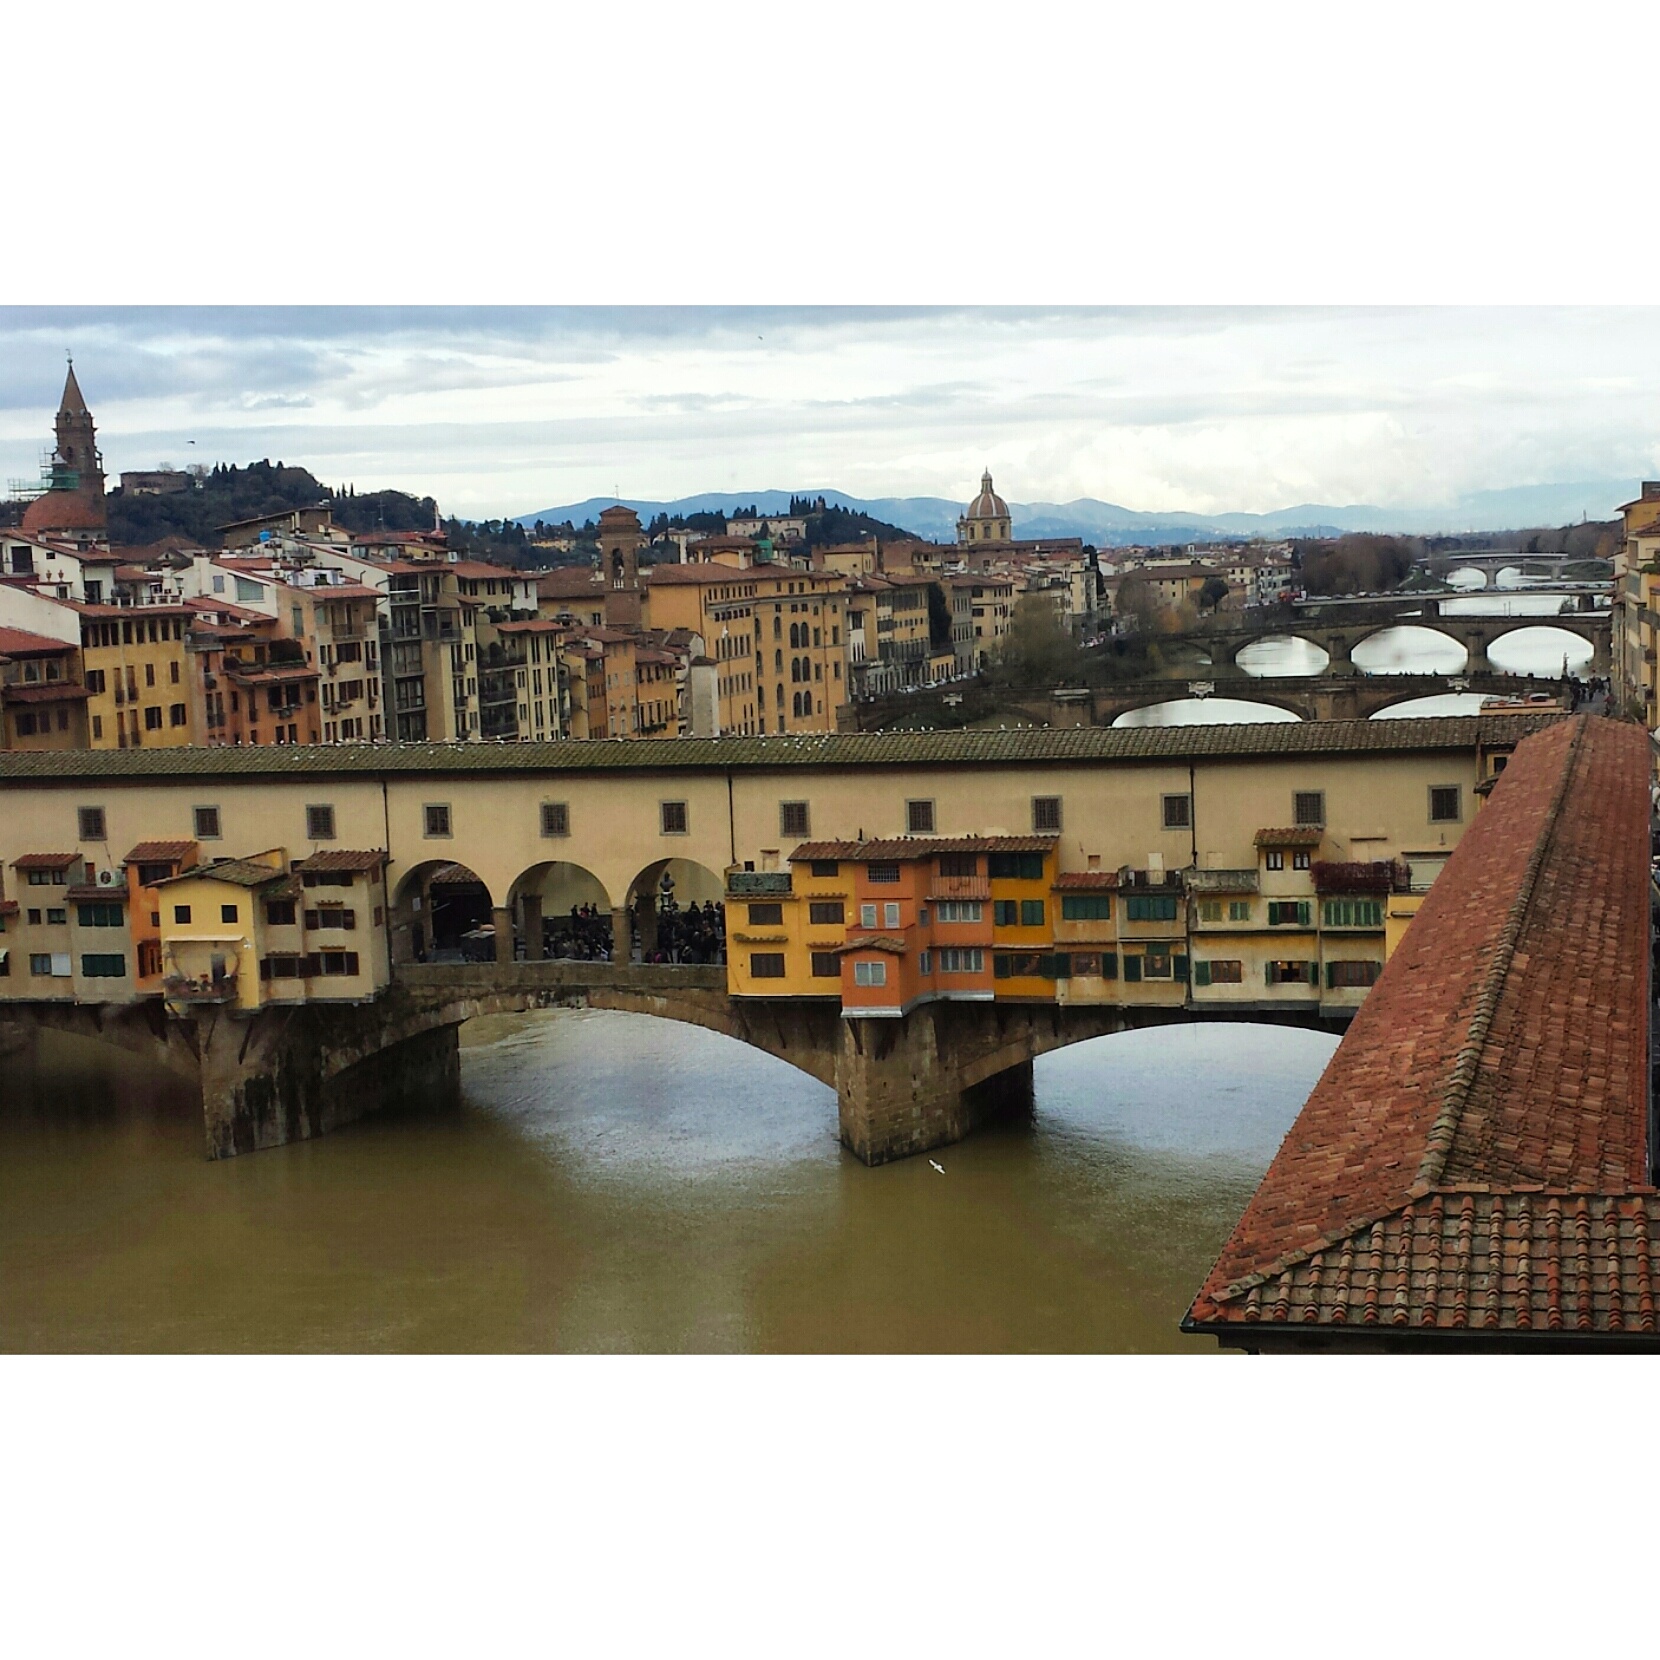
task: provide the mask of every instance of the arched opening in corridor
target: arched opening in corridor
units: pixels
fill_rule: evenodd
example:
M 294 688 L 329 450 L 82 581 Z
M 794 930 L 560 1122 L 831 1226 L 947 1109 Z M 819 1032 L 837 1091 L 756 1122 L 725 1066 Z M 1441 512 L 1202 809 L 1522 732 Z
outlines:
M 609 960 L 615 944 L 611 900 L 602 882 L 584 866 L 566 861 L 547 861 L 530 867 L 515 880 L 508 900 L 516 937 L 516 956 L 524 960 Z
M 631 883 L 624 903 L 632 925 L 632 949 L 635 959 L 646 963 L 709 964 L 725 962 L 724 878 L 701 863 L 680 858 L 654 861 L 643 868 Z
M 496 952 L 492 896 L 487 886 L 471 869 L 458 863 L 434 860 L 417 865 L 403 876 L 393 902 L 392 954 L 394 962 L 436 963 L 495 960 Z

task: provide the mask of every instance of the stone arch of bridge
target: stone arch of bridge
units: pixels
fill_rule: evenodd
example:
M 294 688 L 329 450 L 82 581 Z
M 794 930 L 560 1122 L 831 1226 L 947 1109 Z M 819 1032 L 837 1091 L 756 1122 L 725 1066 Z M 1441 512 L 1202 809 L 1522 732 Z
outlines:
M 677 1021 L 713 1031 L 766 1052 L 834 1088 L 842 1022 L 837 999 L 743 1000 L 728 997 L 723 968 L 657 968 L 571 964 L 567 973 L 561 964 L 533 971 L 517 964 L 506 978 L 481 970 L 418 969 L 403 980 L 384 1042 L 389 1044 L 479 1016 L 576 1007 L 605 1009 Z
M 394 963 L 460 960 L 496 950 L 482 931 L 498 924 L 499 917 L 490 888 L 472 868 L 455 860 L 435 858 L 416 864 L 402 874 L 396 882 L 391 901 L 391 950 Z
M 1330 661 L 1332 654 L 1327 644 L 1312 634 L 1293 627 L 1265 629 L 1247 634 L 1237 640 L 1221 644 L 1220 654 L 1226 664 L 1238 667 L 1241 653 L 1256 645 L 1271 641 L 1300 640 L 1320 651 Z
M 1460 669 L 1448 671 L 1454 673 L 1464 672 L 1476 666 L 1470 640 L 1454 620 L 1436 617 L 1419 620 L 1407 619 L 1367 626 L 1359 630 L 1348 640 L 1348 654 L 1351 658 L 1354 651 L 1380 637 L 1398 630 L 1412 630 L 1422 634 L 1437 636 L 1465 653 L 1465 661 Z
M 1247 702 L 1261 704 L 1288 712 L 1302 720 L 1313 719 L 1313 705 L 1308 697 L 1298 692 L 1275 687 L 1272 681 L 1260 682 L 1253 680 L 1242 685 L 1229 681 L 1226 688 L 1210 695 L 1232 702 Z M 1118 698 L 1108 696 L 1101 701 L 1100 713 L 1115 723 L 1122 717 L 1140 710 L 1190 701 L 1190 695 L 1184 692 L 1179 683 L 1167 682 L 1159 688 Z

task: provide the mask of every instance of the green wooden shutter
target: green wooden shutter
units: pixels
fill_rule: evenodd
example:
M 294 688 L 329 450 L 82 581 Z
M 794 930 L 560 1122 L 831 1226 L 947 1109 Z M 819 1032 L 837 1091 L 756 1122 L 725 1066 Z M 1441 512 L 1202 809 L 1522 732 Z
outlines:
M 1114 979 L 1118 977 L 1118 961 L 1116 952 L 1103 952 L 1102 957 L 1102 978 Z
M 1173 971 L 1175 980 L 1186 983 L 1189 978 L 1189 958 L 1183 954 L 1174 954 L 1173 959 Z
M 1318 987 L 1319 983 L 1319 965 L 1317 961 L 1310 961 L 1307 965 L 1307 981 L 1311 986 Z
M 1141 966 L 1142 960 L 1140 956 L 1126 954 L 1123 960 L 1123 976 L 1126 982 L 1139 982 L 1141 978 Z
M 1337 964 L 1329 961 L 1326 965 L 1326 986 L 1328 990 L 1336 987 L 1336 970 Z
M 1211 982 L 1211 968 L 1210 961 L 1205 959 L 1195 960 L 1193 967 L 1193 974 L 1194 984 L 1198 986 L 1209 986 Z

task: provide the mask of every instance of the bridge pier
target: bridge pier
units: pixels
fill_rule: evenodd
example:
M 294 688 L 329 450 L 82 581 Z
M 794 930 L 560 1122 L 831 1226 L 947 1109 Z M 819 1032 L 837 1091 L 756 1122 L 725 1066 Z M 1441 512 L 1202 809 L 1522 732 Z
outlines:
M 979 1082 L 965 1085 L 962 1064 L 944 1045 L 943 1022 L 931 1005 L 897 1019 L 844 1020 L 836 1073 L 841 1141 L 866 1165 L 877 1165 L 954 1144 L 996 1115 L 1009 1111 L 1030 1110 L 1033 1103 L 1033 1063 L 1030 1057 L 1017 1060 Z

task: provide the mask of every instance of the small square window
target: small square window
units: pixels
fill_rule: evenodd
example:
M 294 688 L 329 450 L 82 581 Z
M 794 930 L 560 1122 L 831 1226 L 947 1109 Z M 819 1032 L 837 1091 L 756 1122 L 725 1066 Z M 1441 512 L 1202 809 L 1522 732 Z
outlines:
M 1282 871 L 1284 867 L 1284 852 L 1279 850 L 1270 850 L 1265 853 L 1264 859 L 1265 869 L 1272 871 Z
M 869 929 L 874 929 L 877 925 L 878 908 L 875 903 L 866 902 L 860 905 L 860 926 Z
M 221 909 L 221 922 L 235 924 L 238 920 L 238 906 L 234 904 L 222 904 Z
M 194 836 L 198 840 L 219 839 L 221 835 L 220 812 L 217 806 L 198 806 L 193 809 Z
M 935 803 L 931 800 L 912 800 L 906 802 L 906 833 L 912 835 L 926 835 L 935 833 Z
M 450 806 L 446 803 L 426 803 L 423 807 L 424 836 L 428 838 L 447 838 L 452 835 Z
M 1040 796 L 1032 798 L 1032 826 L 1034 833 L 1059 833 L 1062 827 L 1061 798 L 1057 796 Z
M 1305 871 L 1311 869 L 1311 855 L 1308 849 L 1293 850 L 1292 866 L 1294 870 Z
M 105 813 L 103 807 L 80 807 L 78 811 L 78 832 L 80 841 L 102 842 L 107 839 Z
M 883 926 L 887 928 L 898 928 L 900 924 L 900 906 L 898 902 L 888 901 L 883 904 Z
M 661 833 L 666 835 L 677 834 L 687 834 L 689 830 L 688 805 L 684 800 L 660 802 L 660 815 Z
M 1457 786 L 1431 787 L 1429 794 L 1429 820 L 1436 823 L 1457 822 L 1461 819 L 1461 789 Z
M 306 831 L 308 839 L 315 841 L 331 840 L 335 838 L 335 815 L 332 803 L 306 806 Z
M 174 905 L 173 910 L 173 920 L 176 925 L 189 925 L 192 921 L 192 913 L 190 905 Z
M 541 834 L 546 837 L 564 837 L 570 834 L 569 806 L 565 802 L 543 802 L 541 806 Z
M 1325 825 L 1324 791 L 1294 791 L 1293 804 L 1293 823 L 1297 826 L 1317 827 Z
M 780 836 L 804 838 L 809 835 L 809 818 L 808 803 L 801 801 L 780 802 Z
M 1186 794 L 1165 795 L 1162 799 L 1162 816 L 1163 828 L 1167 830 L 1187 829 L 1191 827 L 1191 798 Z

